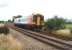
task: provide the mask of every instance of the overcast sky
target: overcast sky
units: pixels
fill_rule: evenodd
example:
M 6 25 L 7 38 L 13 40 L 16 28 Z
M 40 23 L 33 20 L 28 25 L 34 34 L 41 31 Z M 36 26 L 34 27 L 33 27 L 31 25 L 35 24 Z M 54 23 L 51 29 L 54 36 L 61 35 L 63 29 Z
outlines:
M 59 15 L 57 16 L 69 19 L 72 18 L 72 0 L 0 0 L 0 20 L 7 20 L 12 18 L 12 16 L 19 15 L 19 14 L 25 16 L 32 14 L 34 12 L 38 12 L 44 15 L 45 17 L 45 19 L 53 17 L 55 15 Z

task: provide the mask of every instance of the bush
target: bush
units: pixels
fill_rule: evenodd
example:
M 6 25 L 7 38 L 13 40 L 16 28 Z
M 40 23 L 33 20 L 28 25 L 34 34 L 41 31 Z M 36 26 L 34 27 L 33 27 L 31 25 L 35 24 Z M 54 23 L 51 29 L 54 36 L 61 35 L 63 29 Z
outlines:
M 2 34 L 2 33 L 6 35 L 9 34 L 9 28 L 5 27 L 1 27 L 3 28 L 0 28 L 0 34 Z
M 61 29 L 65 28 L 65 19 L 61 18 L 59 18 L 56 16 L 53 18 L 49 19 L 45 22 L 45 26 L 49 29 L 54 30 Z

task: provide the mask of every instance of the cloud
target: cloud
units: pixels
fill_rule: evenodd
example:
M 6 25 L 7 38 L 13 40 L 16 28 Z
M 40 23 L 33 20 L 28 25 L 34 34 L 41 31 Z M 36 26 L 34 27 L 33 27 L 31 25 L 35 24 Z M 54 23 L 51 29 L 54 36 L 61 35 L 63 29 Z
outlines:
M 7 7 L 9 5 L 7 4 L 0 4 L 0 8 Z
M 9 0 L 0 0 L 0 8 L 7 7 L 9 2 Z

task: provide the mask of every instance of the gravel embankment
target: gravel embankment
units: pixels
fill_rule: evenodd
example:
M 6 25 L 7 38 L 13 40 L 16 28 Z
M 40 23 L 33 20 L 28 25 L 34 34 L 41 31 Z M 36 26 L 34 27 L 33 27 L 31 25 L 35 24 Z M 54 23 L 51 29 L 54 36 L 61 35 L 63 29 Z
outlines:
M 12 29 L 10 29 L 11 35 L 18 41 L 22 43 L 23 49 L 21 50 L 60 50 L 56 48 L 47 44 L 41 42 L 37 40 L 32 38 L 20 33 L 19 32 Z

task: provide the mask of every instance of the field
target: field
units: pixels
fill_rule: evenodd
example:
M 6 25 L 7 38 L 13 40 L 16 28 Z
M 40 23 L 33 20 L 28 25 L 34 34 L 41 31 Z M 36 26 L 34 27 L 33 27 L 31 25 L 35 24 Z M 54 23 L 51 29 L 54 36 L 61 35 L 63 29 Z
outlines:
M 72 29 L 72 24 L 66 24 L 65 27 L 68 28 Z
M 57 30 L 55 34 L 58 36 L 59 34 L 59 37 L 67 38 L 65 37 L 70 38 L 72 38 L 72 24 L 66 24 L 65 27 L 65 29 L 63 29 Z
M 46 36 L 47 35 L 53 36 L 57 38 L 69 40 L 72 39 L 72 24 L 65 24 L 65 28 L 63 29 L 55 30 L 51 31 L 51 32 L 50 34 L 49 30 L 44 31 L 46 32 Z M 48 32 L 49 32 L 49 33 L 48 34 Z

